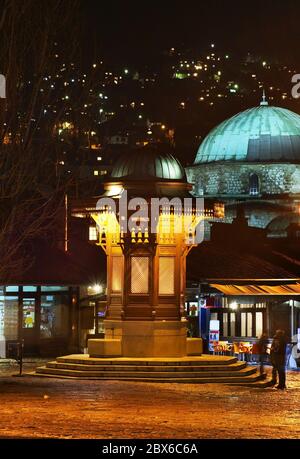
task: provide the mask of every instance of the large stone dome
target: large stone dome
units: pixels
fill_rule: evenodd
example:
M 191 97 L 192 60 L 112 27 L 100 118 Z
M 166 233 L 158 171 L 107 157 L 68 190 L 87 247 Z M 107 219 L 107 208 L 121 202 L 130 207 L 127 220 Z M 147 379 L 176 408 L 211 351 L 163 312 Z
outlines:
M 137 148 L 128 153 L 123 154 L 116 163 L 111 174 L 111 178 L 116 179 L 126 178 L 128 180 L 150 180 L 155 181 L 159 180 L 186 181 L 185 171 L 179 162 L 168 150 L 168 146 L 152 144 L 141 148 Z
M 263 162 L 300 162 L 300 116 L 297 114 L 287 109 L 273 106 L 269 106 L 264 100 L 260 106 L 248 109 L 226 120 L 213 129 L 203 140 L 198 150 L 194 164 L 208 163 L 222 161 Z

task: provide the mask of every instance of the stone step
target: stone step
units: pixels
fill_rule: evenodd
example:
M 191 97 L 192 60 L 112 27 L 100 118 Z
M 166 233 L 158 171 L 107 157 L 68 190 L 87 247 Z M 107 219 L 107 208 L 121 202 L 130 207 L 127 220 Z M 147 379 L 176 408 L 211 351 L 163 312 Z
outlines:
M 59 361 L 51 361 L 46 364 L 46 368 L 58 368 L 71 370 L 94 371 L 124 371 L 141 372 L 139 371 L 148 372 L 157 372 L 162 371 L 162 365 L 140 365 L 142 366 L 134 365 L 95 365 L 97 364 L 92 365 L 75 363 L 67 363 Z M 181 365 L 173 366 L 175 365 L 167 365 L 163 367 L 165 372 L 193 372 L 197 371 L 201 372 L 212 371 L 239 371 L 247 366 L 246 362 L 237 362 L 229 365 Z
M 246 362 L 237 361 L 237 357 L 204 355 L 192 357 L 174 358 L 126 358 L 122 357 L 116 358 L 91 358 L 87 355 L 82 354 L 58 357 L 55 361 L 48 362 L 46 366 L 37 368 L 33 376 L 67 379 L 107 380 L 120 381 L 186 383 L 217 383 L 253 386 L 255 384 L 259 387 L 264 387 L 265 383 L 257 372 L 255 367 L 249 367 Z
M 178 371 L 174 372 L 162 371 L 123 371 L 116 369 L 113 371 L 91 371 L 67 369 L 58 367 L 51 368 L 47 366 L 36 368 L 36 373 L 72 376 L 81 377 L 98 377 L 104 379 L 122 379 L 126 378 L 143 379 L 147 378 L 156 379 L 168 379 L 172 380 L 178 378 L 187 378 L 191 379 L 198 378 L 218 378 L 227 377 L 238 378 L 248 376 L 256 373 L 256 369 L 248 367 L 242 369 L 238 371 L 230 371 L 226 370 L 222 371 L 201 371 L 203 372 L 196 371 L 190 372 Z
M 191 366 L 195 365 L 199 366 L 218 365 L 231 365 L 237 362 L 237 358 L 229 356 L 222 356 L 204 355 L 197 357 L 169 358 L 165 359 L 157 358 L 127 358 L 123 357 L 113 358 L 89 358 L 89 356 L 85 354 L 81 354 L 77 355 L 73 355 L 57 357 L 56 362 L 88 365 L 102 365 L 106 366 L 111 365 L 131 365 L 140 366 L 144 365 L 147 366 L 151 365 L 160 366 Z
M 85 375 L 84 377 L 80 376 L 72 376 L 55 374 L 47 373 L 29 373 L 28 376 L 41 377 L 54 378 L 61 379 L 80 380 L 84 379 L 89 380 L 113 380 L 120 381 L 137 382 L 160 383 L 182 383 L 203 384 L 208 383 L 229 384 L 242 385 L 248 387 L 268 387 L 260 383 L 261 377 L 258 373 L 251 375 L 238 377 L 226 377 L 224 376 L 216 378 L 217 377 L 210 377 L 192 378 L 188 377 L 178 378 L 165 378 L 157 379 L 149 377 L 140 378 L 130 377 L 119 377 L 115 378 L 111 377 L 98 377 Z

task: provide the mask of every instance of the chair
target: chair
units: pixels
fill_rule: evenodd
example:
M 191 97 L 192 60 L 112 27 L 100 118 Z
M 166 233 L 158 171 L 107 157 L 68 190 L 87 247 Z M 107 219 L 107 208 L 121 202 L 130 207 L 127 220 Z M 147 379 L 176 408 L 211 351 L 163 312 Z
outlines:
M 223 356 L 226 353 L 227 349 L 228 342 L 226 341 L 219 341 L 219 351 Z
M 256 361 L 257 363 L 258 359 L 259 354 L 260 356 L 260 351 L 259 347 L 257 343 L 253 343 L 252 347 L 251 356 L 251 361 Z
M 250 342 L 240 342 L 239 352 L 243 355 L 243 359 L 247 360 L 246 357 L 250 355 L 252 347 Z
M 229 343 L 227 343 L 226 348 L 226 352 L 230 353 L 230 355 L 233 349 L 233 344 Z
M 215 354 L 219 354 L 220 352 L 220 347 L 218 343 L 219 342 L 214 342 L 213 345 L 213 351 Z
M 240 347 L 238 342 L 234 342 L 233 345 L 233 353 L 239 360 L 240 354 Z

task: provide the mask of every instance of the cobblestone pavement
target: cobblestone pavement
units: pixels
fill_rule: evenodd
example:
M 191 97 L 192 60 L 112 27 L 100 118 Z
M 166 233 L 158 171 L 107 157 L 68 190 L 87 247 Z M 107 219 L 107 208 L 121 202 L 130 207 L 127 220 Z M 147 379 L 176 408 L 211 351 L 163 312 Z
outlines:
M 27 377 L 17 378 L 10 375 L 17 373 L 18 367 L 0 362 L 0 398 L 1 402 L 0 431 L 0 438 L 187 438 L 300 438 L 300 372 L 288 372 L 287 382 L 288 391 L 278 391 L 271 388 L 263 389 L 212 384 L 203 385 L 191 384 L 147 383 L 107 381 L 81 381 Z M 25 371 L 32 370 L 40 362 L 25 363 Z

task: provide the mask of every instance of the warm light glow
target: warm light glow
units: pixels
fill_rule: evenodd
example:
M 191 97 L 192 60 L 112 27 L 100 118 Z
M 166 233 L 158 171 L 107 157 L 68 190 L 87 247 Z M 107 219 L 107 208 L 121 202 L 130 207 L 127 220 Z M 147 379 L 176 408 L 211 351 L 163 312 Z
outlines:
M 219 218 L 223 219 L 225 216 L 225 205 L 222 203 L 215 203 L 214 206 L 214 216 L 215 218 Z
M 230 303 L 230 308 L 233 310 L 237 310 L 238 308 L 237 302 L 233 301 L 235 302 Z
M 103 289 L 103 287 L 99 284 L 95 284 L 92 286 L 88 286 L 89 293 L 92 294 L 97 294 L 102 293 Z
M 99 240 L 98 244 L 102 247 L 105 252 L 108 245 L 113 243 L 116 244 L 120 243 L 121 235 L 120 226 L 114 213 L 114 212 L 107 210 L 103 210 L 102 212 L 91 214 L 91 216 L 95 222 L 96 222 L 99 236 Z
M 96 284 L 93 286 L 93 290 L 96 292 L 94 293 L 101 293 L 102 291 L 102 286 L 98 284 Z
M 123 190 L 122 186 L 118 185 L 114 185 L 110 186 L 108 191 L 107 196 L 119 196 Z

